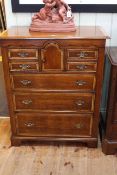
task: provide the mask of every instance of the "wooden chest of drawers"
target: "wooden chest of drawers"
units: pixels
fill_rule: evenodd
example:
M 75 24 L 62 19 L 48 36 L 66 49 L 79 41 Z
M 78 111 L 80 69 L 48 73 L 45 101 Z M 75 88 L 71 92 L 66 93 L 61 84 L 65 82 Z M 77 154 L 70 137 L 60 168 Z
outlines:
M 104 110 L 101 113 L 101 117 L 100 128 L 102 136 L 102 151 L 106 154 L 115 154 L 117 151 L 117 47 L 111 47 L 106 49 L 105 69 L 104 83 L 103 84 L 104 89 L 106 88 L 102 96 L 102 105 Z
M 2 47 L 2 52 L 4 67 L 4 72 L 6 84 L 6 88 L 8 99 L 12 133 L 11 140 L 12 145 L 20 145 L 21 142 L 25 140 L 52 141 L 74 141 L 87 143 L 89 147 L 97 147 L 98 126 L 100 101 L 102 80 L 103 73 L 104 53 L 106 36 L 99 27 L 79 27 L 76 32 L 70 33 L 42 33 L 34 32 L 30 33 L 27 27 L 14 27 L 4 32 L 0 40 Z

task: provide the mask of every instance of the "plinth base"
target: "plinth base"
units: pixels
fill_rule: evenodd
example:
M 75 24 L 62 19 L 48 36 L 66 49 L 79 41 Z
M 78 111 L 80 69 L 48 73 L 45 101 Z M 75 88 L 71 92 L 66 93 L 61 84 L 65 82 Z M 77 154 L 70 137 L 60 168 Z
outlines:
M 32 23 L 29 28 L 30 31 L 41 32 L 72 32 L 76 31 L 76 27 L 75 27 L 74 23 L 68 24 L 54 23 L 49 23 L 45 24 L 41 23 L 37 24 L 33 23 L 35 24 Z

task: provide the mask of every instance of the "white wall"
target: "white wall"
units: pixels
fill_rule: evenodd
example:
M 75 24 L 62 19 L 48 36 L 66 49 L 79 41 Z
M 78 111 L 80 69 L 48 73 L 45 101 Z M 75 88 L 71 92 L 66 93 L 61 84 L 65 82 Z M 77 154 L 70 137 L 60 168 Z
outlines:
M 117 13 L 74 13 L 74 18 L 76 26 L 83 25 L 89 25 L 98 26 L 102 26 L 103 28 L 106 32 L 111 38 L 111 40 L 108 40 L 107 43 L 108 46 L 117 46 Z M 6 13 L 7 21 L 7 27 L 14 26 L 29 26 L 31 21 L 32 13 L 12 13 L 11 6 L 11 0 L 5 0 Z

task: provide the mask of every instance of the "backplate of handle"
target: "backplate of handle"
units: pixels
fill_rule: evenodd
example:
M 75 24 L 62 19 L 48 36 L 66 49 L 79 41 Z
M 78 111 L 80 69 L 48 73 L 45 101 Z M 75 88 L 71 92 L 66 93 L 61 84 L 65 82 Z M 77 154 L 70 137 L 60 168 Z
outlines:
M 76 81 L 76 85 L 81 86 L 86 85 L 88 83 L 86 81 L 80 80 L 78 81 Z
M 79 129 L 83 128 L 83 124 L 82 123 L 78 123 L 74 126 L 78 129 Z
M 27 122 L 23 124 L 27 127 L 32 127 L 36 125 L 32 122 Z
M 28 105 L 32 103 L 32 100 L 24 100 L 23 99 L 22 104 Z
M 86 65 L 77 65 L 76 68 L 80 70 L 84 70 L 88 68 L 87 67 Z
M 18 57 L 19 56 L 23 58 L 29 56 L 29 54 L 25 52 L 20 52 L 22 53 L 18 53 Z
M 82 100 L 78 100 L 76 103 L 77 106 L 82 106 L 86 103 Z
M 85 52 L 79 52 L 81 53 L 77 55 L 81 58 L 84 58 L 89 55 Z
M 20 81 L 22 85 L 23 84 L 25 86 L 30 85 L 32 82 L 29 80 L 22 80 Z
M 31 66 L 26 64 L 22 64 L 18 66 L 20 67 L 18 68 L 21 68 L 23 70 L 29 69 L 30 67 Z

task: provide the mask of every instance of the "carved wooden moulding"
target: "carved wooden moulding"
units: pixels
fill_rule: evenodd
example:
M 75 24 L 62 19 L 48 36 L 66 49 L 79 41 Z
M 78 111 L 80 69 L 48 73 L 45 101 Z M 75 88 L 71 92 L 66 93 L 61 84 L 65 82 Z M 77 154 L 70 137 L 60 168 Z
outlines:
M 49 32 L 72 32 L 76 30 L 74 23 L 73 16 L 71 10 L 71 9 L 67 3 L 66 3 L 62 0 L 43 0 L 43 2 L 45 5 L 41 10 L 32 17 L 32 21 L 29 30 L 32 31 Z

